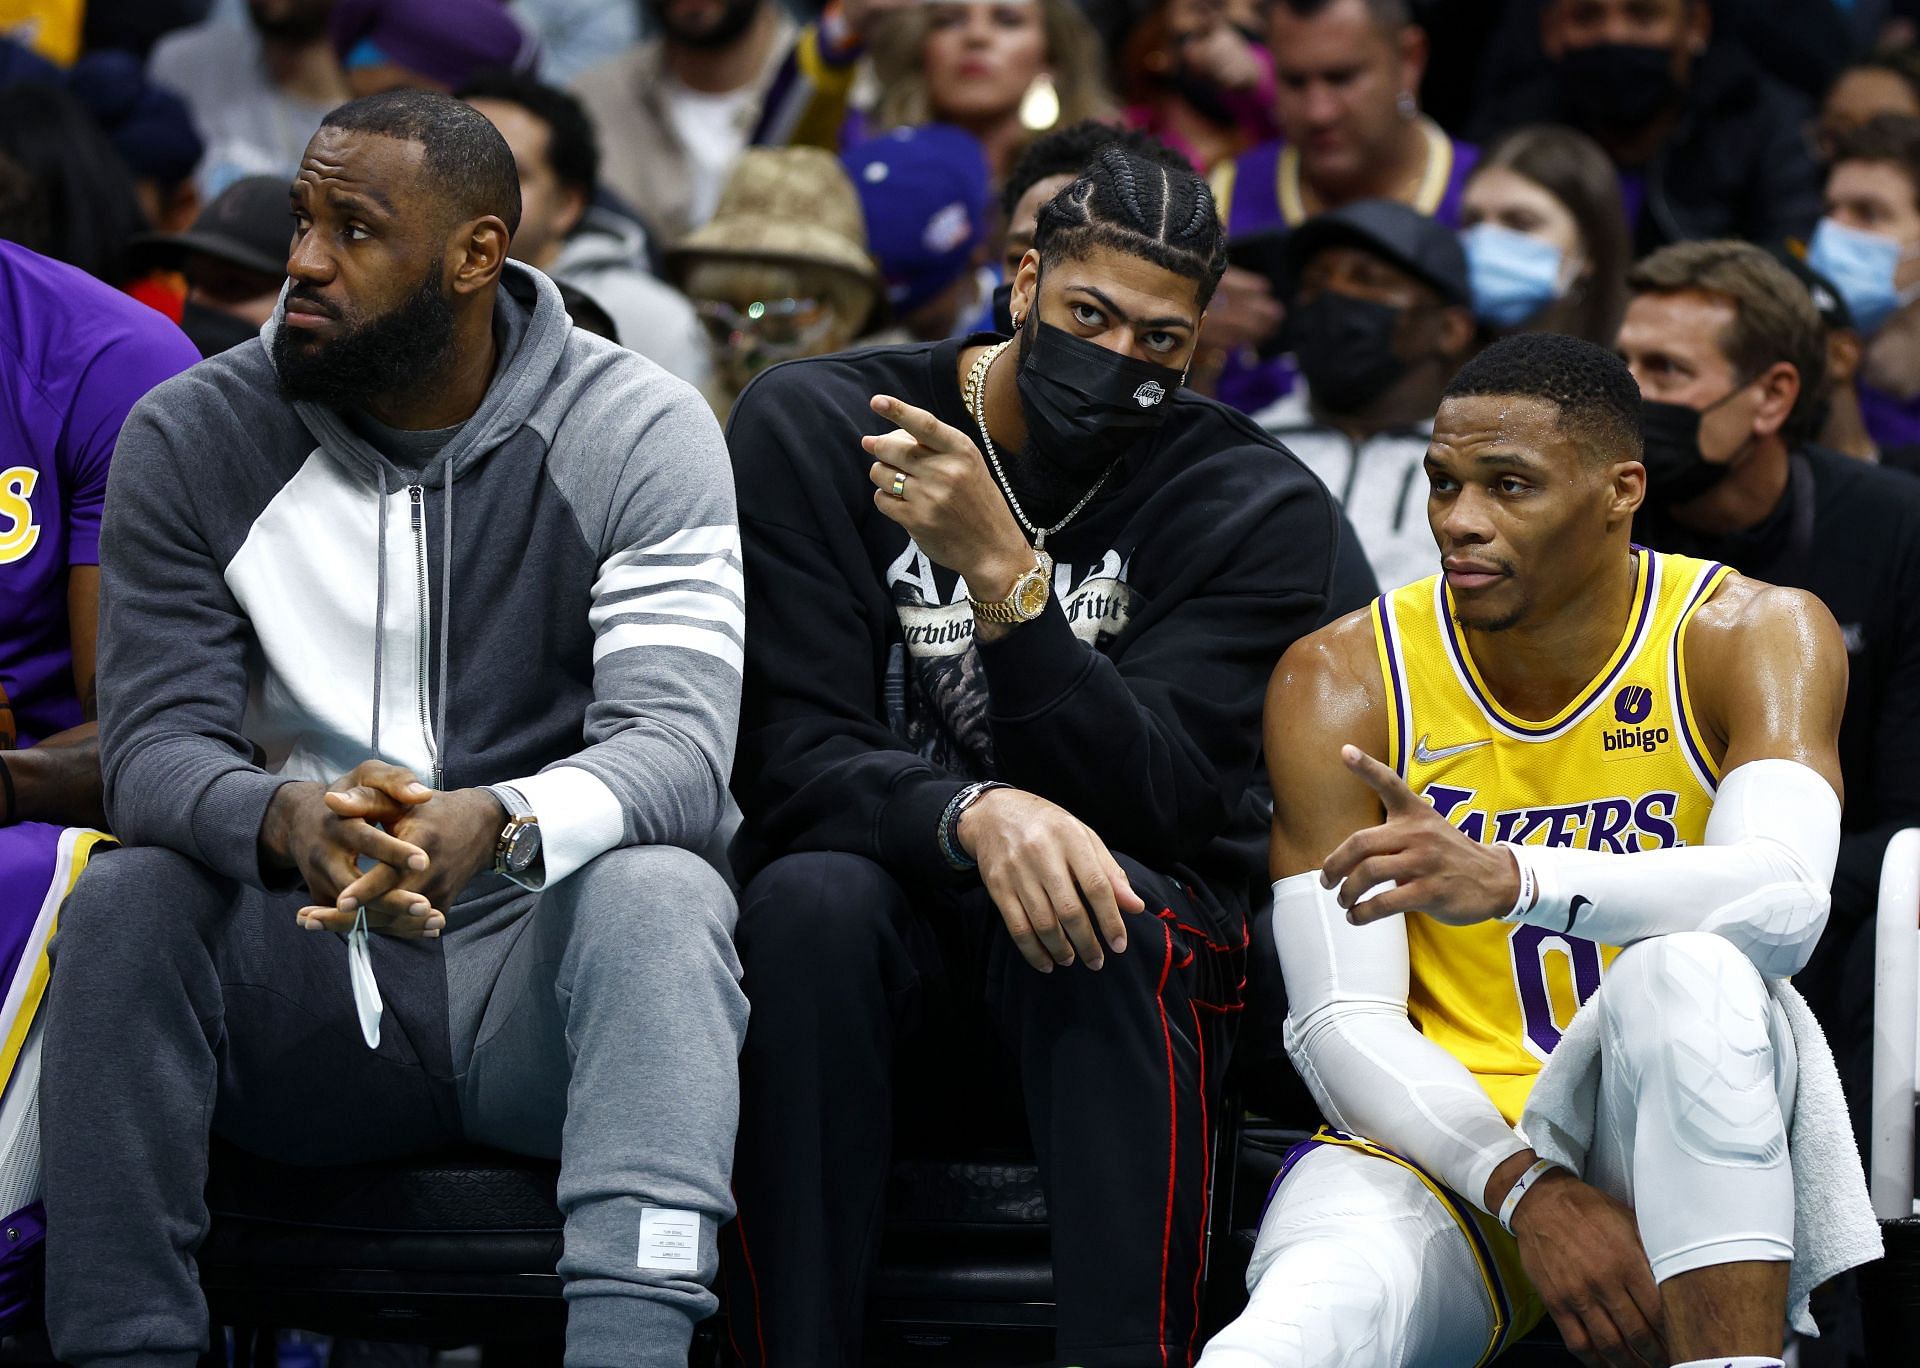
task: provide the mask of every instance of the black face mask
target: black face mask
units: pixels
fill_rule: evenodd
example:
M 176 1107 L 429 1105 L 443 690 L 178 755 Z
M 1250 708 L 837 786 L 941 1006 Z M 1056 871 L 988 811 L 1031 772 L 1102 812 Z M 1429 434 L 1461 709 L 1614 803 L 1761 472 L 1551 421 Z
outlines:
M 1366 409 L 1403 376 L 1409 364 L 1394 353 L 1392 341 L 1402 310 L 1389 305 L 1324 291 L 1311 300 L 1290 310 L 1287 322 L 1287 336 L 1312 398 L 1330 412 L 1349 413 Z
M 996 287 L 991 298 L 991 314 L 993 331 L 1004 336 L 1012 336 L 1016 330 L 1012 321 L 1011 306 L 1013 287 L 1011 281 Z
M 1604 44 L 1566 51 L 1557 64 L 1569 111 L 1576 122 L 1588 128 L 1609 131 L 1634 131 L 1650 123 L 1677 95 L 1677 86 L 1672 73 L 1670 52 L 1664 48 L 1627 44 Z
M 1647 475 L 1646 505 L 1660 509 L 1686 503 L 1716 487 L 1731 472 L 1731 463 L 1708 463 L 1699 449 L 1699 431 L 1704 414 L 1724 403 L 1743 387 L 1738 387 L 1706 409 L 1642 400 L 1643 460 Z
M 1018 395 L 1028 431 L 1027 454 L 1079 480 L 1091 480 L 1154 434 L 1163 425 L 1172 396 L 1185 380 L 1182 372 L 1114 352 L 1029 316 L 1023 331 L 1021 364 L 1017 376 Z

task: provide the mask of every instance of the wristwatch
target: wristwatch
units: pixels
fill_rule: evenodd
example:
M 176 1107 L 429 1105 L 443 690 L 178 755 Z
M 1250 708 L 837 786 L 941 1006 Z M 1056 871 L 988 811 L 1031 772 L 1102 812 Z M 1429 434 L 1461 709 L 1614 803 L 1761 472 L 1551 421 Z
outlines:
M 1043 612 L 1049 597 L 1054 561 L 1043 549 L 1034 548 L 1035 566 L 1017 579 L 1005 598 L 986 603 L 973 596 L 969 585 L 968 601 L 976 619 L 981 622 L 999 624 L 1016 624 L 1032 621 Z
M 493 785 L 487 790 L 499 800 L 510 816 L 495 843 L 493 872 L 518 881 L 541 860 L 543 851 L 542 838 L 537 818 L 521 794 L 508 785 Z

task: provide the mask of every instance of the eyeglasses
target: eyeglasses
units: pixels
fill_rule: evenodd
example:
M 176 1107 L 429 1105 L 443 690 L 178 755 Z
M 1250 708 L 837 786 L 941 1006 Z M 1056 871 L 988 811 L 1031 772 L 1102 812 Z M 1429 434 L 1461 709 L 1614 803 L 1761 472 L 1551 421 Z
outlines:
M 821 342 L 831 331 L 836 321 L 829 303 L 810 297 L 752 301 L 743 310 L 723 301 L 706 299 L 696 301 L 695 309 L 713 344 L 718 348 L 775 359 L 800 355 Z

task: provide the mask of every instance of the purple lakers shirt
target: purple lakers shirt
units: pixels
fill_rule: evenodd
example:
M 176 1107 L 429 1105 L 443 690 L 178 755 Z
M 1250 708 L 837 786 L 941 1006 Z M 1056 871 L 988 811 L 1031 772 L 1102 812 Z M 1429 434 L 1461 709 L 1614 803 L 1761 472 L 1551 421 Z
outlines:
M 73 680 L 66 587 L 69 566 L 97 564 L 100 522 L 113 446 L 128 411 L 150 388 L 200 360 L 196 349 L 174 325 L 155 311 L 78 270 L 0 240 L 0 683 L 12 705 L 22 748 L 84 720 Z

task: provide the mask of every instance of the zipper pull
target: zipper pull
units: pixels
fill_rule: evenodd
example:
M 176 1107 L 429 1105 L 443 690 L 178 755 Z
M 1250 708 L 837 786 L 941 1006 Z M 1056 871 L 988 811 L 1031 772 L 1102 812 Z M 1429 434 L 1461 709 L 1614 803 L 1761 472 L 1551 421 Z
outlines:
M 423 487 L 417 484 L 407 486 L 411 505 L 411 528 L 417 532 L 422 528 L 423 512 Z

